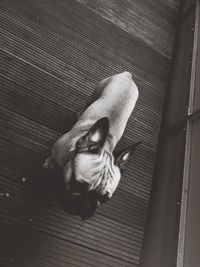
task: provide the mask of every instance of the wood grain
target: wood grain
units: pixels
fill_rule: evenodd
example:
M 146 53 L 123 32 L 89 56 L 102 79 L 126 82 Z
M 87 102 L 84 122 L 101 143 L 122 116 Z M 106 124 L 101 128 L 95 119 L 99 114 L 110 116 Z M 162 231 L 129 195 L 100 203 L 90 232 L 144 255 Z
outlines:
M 0 260 L 4 267 L 13 265 L 21 267 L 34 266 L 138 266 L 139 264 L 156 156 L 157 143 L 166 91 L 166 86 L 171 65 L 170 61 L 179 8 L 179 0 L 157 1 L 126 0 L 121 1 L 51 0 L 8 0 L 0 2 L 0 117 L 0 194 L 1 224 Z M 139 100 L 133 113 L 129 120 L 123 137 L 117 146 L 117 150 L 141 140 L 143 144 L 138 148 L 124 173 L 119 186 L 111 201 L 99 208 L 93 219 L 85 222 L 76 217 L 63 212 L 56 200 L 56 193 L 51 180 L 47 180 L 38 166 L 50 152 L 51 146 L 59 136 L 69 130 L 76 120 L 76 113 L 82 108 L 98 82 L 104 78 L 126 70 L 131 72 L 140 92 Z
M 124 30 L 140 39 L 144 42 L 149 46 L 157 51 L 162 54 L 170 58 L 171 56 L 173 46 L 175 26 L 178 13 L 179 9 L 179 1 L 158 1 L 122 0 L 112 0 L 108 1 L 104 0 L 99 1 L 97 0 L 76 0 L 102 16 Z

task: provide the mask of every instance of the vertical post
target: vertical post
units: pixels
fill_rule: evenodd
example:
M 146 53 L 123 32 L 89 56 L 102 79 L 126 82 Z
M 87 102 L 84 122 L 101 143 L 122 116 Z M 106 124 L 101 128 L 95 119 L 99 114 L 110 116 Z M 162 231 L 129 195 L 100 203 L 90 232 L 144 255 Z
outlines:
M 177 263 L 177 254 L 179 235 L 179 227 L 182 190 L 185 153 L 186 135 L 187 129 L 185 123 L 185 118 L 188 114 L 188 107 L 190 91 L 191 73 L 191 66 L 193 50 L 193 46 L 195 13 L 195 1 L 184 0 L 182 5 L 179 24 L 176 36 L 172 66 L 171 77 L 168 85 L 168 89 L 163 116 L 158 149 L 157 158 L 151 196 L 150 205 L 145 234 L 140 266 L 143 267 L 175 267 Z
M 190 168 L 191 150 L 192 126 L 192 122 L 188 118 L 187 123 L 187 133 L 186 138 L 185 157 L 184 164 L 183 181 L 182 192 L 181 209 L 180 218 L 179 233 L 178 244 L 177 263 L 177 267 L 183 267 L 184 265 L 184 256 L 185 240 L 186 224 L 187 212 L 188 198 L 189 184 Z M 190 88 L 190 95 L 188 111 L 188 116 L 190 116 L 194 111 L 194 107 L 195 85 L 196 68 L 197 50 L 198 39 L 199 17 L 199 3 L 197 0 L 196 11 L 195 19 L 194 36 L 193 52 L 192 63 L 191 79 Z

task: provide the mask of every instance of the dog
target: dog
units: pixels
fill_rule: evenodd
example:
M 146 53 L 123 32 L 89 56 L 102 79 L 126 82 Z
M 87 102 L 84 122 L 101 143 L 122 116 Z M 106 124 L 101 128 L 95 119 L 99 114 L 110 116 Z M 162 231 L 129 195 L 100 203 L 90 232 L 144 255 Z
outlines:
M 107 78 L 100 82 L 89 99 L 83 111 L 79 113 L 77 121 L 70 131 L 60 137 L 53 146 L 51 156 L 45 160 L 43 167 L 51 170 L 57 167 L 61 168 L 62 172 L 62 179 L 65 192 L 62 203 L 65 210 L 70 213 L 74 214 L 79 213 L 82 219 L 88 219 L 93 216 L 98 206 L 111 198 L 117 187 L 121 177 L 121 173 L 125 167 L 130 157 L 140 142 L 134 144 L 125 149 L 114 158 L 113 152 L 117 144 L 121 138 L 125 129 L 128 120 L 134 108 L 139 96 L 138 88 L 134 82 L 130 73 L 126 71 Z

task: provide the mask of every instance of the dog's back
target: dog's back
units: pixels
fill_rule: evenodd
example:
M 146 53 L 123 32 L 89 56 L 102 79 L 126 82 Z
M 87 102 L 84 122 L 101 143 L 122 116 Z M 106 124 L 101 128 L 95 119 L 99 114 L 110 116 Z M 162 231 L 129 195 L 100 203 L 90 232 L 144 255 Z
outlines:
M 110 77 L 102 81 L 96 89 L 94 93 L 93 99 L 96 99 L 83 113 L 79 119 L 78 125 L 83 125 L 86 123 L 92 124 L 96 121 L 102 117 L 108 117 L 110 123 L 109 134 L 110 138 L 114 138 L 113 147 L 118 142 L 122 135 L 126 126 L 128 120 L 134 108 L 139 95 L 138 90 L 136 85 L 132 79 L 132 75 L 128 72 L 124 72 Z

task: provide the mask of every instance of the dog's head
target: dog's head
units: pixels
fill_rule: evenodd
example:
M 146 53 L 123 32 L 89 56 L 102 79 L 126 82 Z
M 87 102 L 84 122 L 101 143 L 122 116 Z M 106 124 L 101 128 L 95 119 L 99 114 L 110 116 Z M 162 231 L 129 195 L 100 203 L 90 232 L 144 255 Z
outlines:
M 81 217 L 84 219 L 92 216 L 99 205 L 112 197 L 112 195 L 116 189 L 121 177 L 121 172 L 125 167 L 129 159 L 136 147 L 139 143 L 129 147 L 119 153 L 117 157 L 114 158 L 113 154 L 109 150 L 106 142 L 109 132 L 109 119 L 105 117 L 96 122 L 89 130 L 89 131 L 76 142 L 75 149 L 71 154 L 70 160 L 66 163 L 63 171 L 64 185 L 66 190 L 65 201 L 63 201 L 63 205 L 65 208 L 70 206 L 70 202 L 74 204 L 74 209 L 81 209 Z M 68 203 L 67 207 L 64 202 Z

